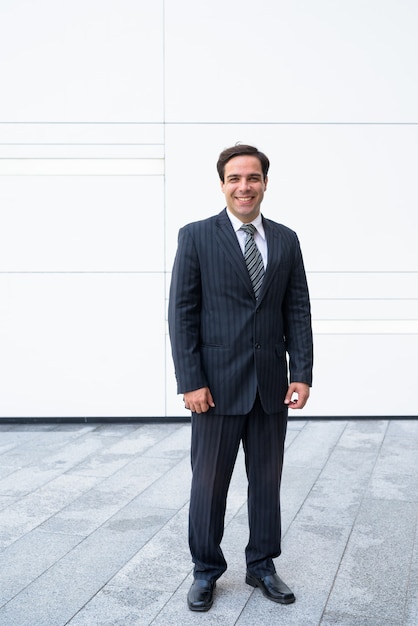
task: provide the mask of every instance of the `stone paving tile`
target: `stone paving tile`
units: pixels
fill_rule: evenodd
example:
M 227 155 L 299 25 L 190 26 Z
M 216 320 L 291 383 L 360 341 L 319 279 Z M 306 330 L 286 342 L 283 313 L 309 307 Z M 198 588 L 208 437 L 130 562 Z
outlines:
M 30 424 L 0 425 L 0 626 L 167 626 L 195 624 L 254 626 L 261 623 L 299 626 L 416 626 L 418 619 L 418 420 L 312 420 L 289 420 L 282 488 L 283 554 L 276 562 L 279 574 L 295 590 L 296 604 L 282 607 L 265 599 L 259 590 L 246 586 L 244 550 L 248 537 L 246 501 L 247 486 L 242 448 L 239 453 L 230 488 L 223 545 L 229 568 L 218 583 L 213 607 L 209 613 L 197 615 L 187 609 L 186 596 L 192 580 L 192 565 L 187 545 L 187 522 L 191 472 L 189 455 L 190 423 L 123 424 Z
M 418 623 L 418 523 L 417 523 L 413 554 L 411 556 L 411 568 L 407 594 L 407 599 L 405 611 L 405 626 L 416 626 Z
M 9 626 L 15 624 L 22 626 L 56 626 L 67 623 L 69 619 L 97 593 L 138 551 L 175 514 L 175 510 L 152 509 L 143 507 L 139 497 L 127 506 L 99 529 L 84 540 L 36 579 L 2 608 L 0 612 L 0 626 Z
M 88 456 L 72 468 L 73 472 L 79 475 L 92 476 L 100 476 L 104 477 L 112 475 L 125 465 L 132 461 L 132 459 L 138 456 L 145 456 L 146 452 L 154 447 L 156 443 L 160 441 L 162 437 L 166 439 L 174 426 L 174 432 L 180 427 L 177 425 L 170 425 L 164 430 L 161 425 L 156 425 L 155 431 L 148 425 L 144 425 L 134 430 L 126 431 L 122 437 L 115 438 L 111 436 L 111 431 L 104 433 L 101 428 L 99 432 L 106 445 L 94 454 Z
M 291 609 L 280 615 L 286 615 L 286 626 L 299 626 L 303 624 L 319 624 L 338 570 L 340 562 L 343 556 L 350 533 L 350 529 L 346 526 L 324 526 L 316 523 L 296 520 L 284 536 L 281 556 L 276 563 L 278 573 L 294 591 L 297 601 L 292 607 L 280 607 L 286 609 Z M 274 616 L 275 604 L 269 602 L 265 607 L 265 600 L 261 594 L 257 594 L 246 608 L 242 623 L 251 624 L 251 618 L 256 619 L 257 612 L 262 608 L 264 615 L 269 615 L 272 624 Z M 265 623 L 271 623 L 266 619 Z
M 60 534 L 44 533 L 35 531 L 28 533 L 1 552 L 1 569 L 0 606 L 6 603 L 27 587 L 30 583 L 43 574 L 47 569 L 71 550 L 81 541 L 82 537 Z
M 179 458 L 182 458 L 189 455 L 191 434 L 190 424 L 184 425 L 177 425 L 177 428 L 170 435 L 159 441 L 152 447 L 147 450 L 144 455 L 147 456 L 167 456 Z
M 348 422 L 340 439 L 337 446 L 357 452 L 360 451 L 368 451 L 373 450 L 378 451 L 388 431 L 388 422 L 383 420 L 363 420 Z
M 323 618 L 327 620 L 329 616 L 342 622 L 347 616 L 351 619 L 373 619 L 377 622 L 386 620 L 395 626 L 403 624 L 410 575 L 411 555 L 413 551 L 417 521 L 417 503 L 365 499 L 348 542 Z
M 36 468 L 38 464 L 42 463 L 45 457 L 63 449 L 69 442 L 78 440 L 80 441 L 94 431 L 94 427 L 85 425 L 83 426 L 76 425 L 72 430 L 65 428 L 61 431 L 57 427 L 51 428 L 47 431 L 42 430 L 37 433 L 33 431 L 19 430 L 24 424 L 15 426 L 17 439 L 17 445 L 9 447 L 2 453 L 0 453 L 0 478 L 6 477 L 13 472 L 30 465 Z M 11 430 L 4 432 L 5 426 L 0 425 L 0 440 L 7 436 L 9 441 L 12 434 Z
M 374 616 L 360 617 L 342 613 L 341 612 L 334 615 L 328 614 L 320 621 L 320 626 L 397 626 L 406 624 L 405 622 L 399 621 L 393 622 L 390 618 L 389 620 Z
M 172 469 L 153 482 L 143 493 L 143 502 L 149 505 L 153 503 L 164 508 L 170 508 L 173 506 L 178 509 L 183 507 L 189 501 L 191 471 L 189 459 L 187 458 L 178 461 L 175 455 L 174 457 L 163 457 L 162 461 L 173 458 L 176 462 Z M 153 457 L 154 461 L 157 459 Z
M 297 520 L 318 525 L 352 526 L 366 492 L 369 479 L 375 465 L 377 457 L 377 451 L 361 451 L 353 455 L 351 451 L 336 446 L 330 456 L 327 464 L 315 482 L 299 513 Z
M 287 451 L 285 461 L 287 465 L 307 467 L 312 469 L 321 468 L 325 465 L 331 451 L 338 441 L 346 426 L 346 422 L 342 421 L 329 422 L 325 421 L 319 421 L 317 422 L 308 422 L 295 440 L 294 445 L 290 445 Z
M 418 439 L 418 416 L 414 418 L 408 419 L 391 420 L 387 421 L 388 426 L 387 431 L 387 436 L 399 437 L 403 442 L 411 438 Z
M 71 626 L 77 626 L 97 624 L 149 624 L 173 595 L 192 570 L 187 545 L 187 524 L 188 508 L 184 507 L 156 534 L 150 540 L 70 622 Z M 156 570 L 160 570 L 162 574 L 158 588 L 155 588 Z
M 19 498 L 16 496 L 0 496 L 0 511 L 17 501 Z
M 85 479 L 82 483 L 73 476 L 62 474 L 48 484 L 43 486 L 27 496 L 18 500 L 4 509 L 0 513 L 0 548 L 4 548 L 17 540 L 23 535 L 35 529 L 53 515 L 78 497 L 82 492 L 91 488 L 97 479 L 91 478 Z
M 321 470 L 303 467 L 287 465 L 285 461 L 283 472 L 281 490 L 282 528 L 283 535 L 287 531 L 299 513 L 302 505 L 308 497 L 316 482 Z
M 394 434 L 393 428 L 388 434 L 383 443 L 369 487 L 370 493 L 373 497 L 386 499 L 410 501 L 418 501 L 418 432 L 412 433 L 410 427 L 404 437 Z M 401 440 L 402 445 L 395 445 Z
M 1 436 L 0 441 L 0 455 L 2 455 L 13 450 L 15 450 L 24 443 L 27 443 L 29 439 L 29 441 L 33 441 L 34 437 L 29 432 L 26 437 L 22 436 L 27 433 L 25 433 L 18 439 L 14 437 L 14 433 L 10 431 L 6 432 L 2 430 L 0 425 L 0 432 Z
M 112 476 L 92 483 L 92 488 L 81 495 L 44 522 L 39 528 L 44 531 L 64 533 L 87 536 L 97 529 L 140 494 L 146 493 L 148 488 L 162 476 L 168 473 L 177 463 L 177 459 L 158 459 L 139 456 L 130 463 L 125 465 Z M 151 499 L 143 495 L 142 500 L 144 506 L 148 506 Z M 150 506 L 161 505 L 161 501 L 154 500 Z M 80 481 L 78 474 L 69 474 L 75 480 Z M 82 483 L 86 485 L 91 478 L 84 477 Z M 170 508 L 174 508 L 175 504 L 171 502 Z

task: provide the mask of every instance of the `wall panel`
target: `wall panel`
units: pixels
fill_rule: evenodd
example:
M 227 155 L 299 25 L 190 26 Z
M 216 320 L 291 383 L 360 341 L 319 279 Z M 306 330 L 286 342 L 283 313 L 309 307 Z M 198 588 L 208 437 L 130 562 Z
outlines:
M 418 402 L 414 392 L 416 373 L 416 357 L 418 350 L 418 334 L 374 334 L 370 333 L 361 334 L 315 333 L 315 367 L 314 384 L 308 405 L 299 413 L 300 417 L 321 417 L 348 416 L 359 417 L 380 416 L 384 417 L 399 416 L 409 416 L 416 417 L 418 413 Z
M 1 341 L 0 370 L 3 383 L 0 390 L 0 417 L 161 416 L 165 411 L 164 149 L 164 42 L 163 3 L 128 0 L 76 0 L 68 4 L 46 0 L 40 4 L 19 0 L 3 3 L 0 25 L 0 46 L 2 94 L 0 105 L 0 316 Z
M 260 1 L 255 4 L 249 0 L 213 1 L 204 5 L 190 0 L 178 0 L 166 3 L 166 108 L 168 121 L 179 122 L 291 122 L 417 122 L 418 100 L 418 85 L 415 79 L 418 48 L 416 33 L 418 5 L 410 0 L 326 0 Z
M 0 105 L 0 121 L 5 122 L 131 122 L 136 121 L 161 122 L 163 117 L 163 0 L 150 2 L 131 0 L 73 0 L 69 2 L 16 0 L 2 3 L 2 18 L 0 22 L 0 58 L 9 61 L 0 65 L 0 83 L 3 87 Z
M 68 168 L 66 176 L 1 176 L 0 197 L 0 267 L 2 272 L 143 272 L 164 271 L 164 185 L 162 176 L 110 176 L 68 175 Z M 152 212 L 153 236 L 143 236 L 149 226 L 147 215 Z M 80 161 L 76 161 L 81 169 Z
M 2 295 L 0 307 L 0 341 L 2 348 L 0 363 L 0 377 L 2 382 L 0 392 L 1 417 L 113 417 L 162 416 L 165 411 L 164 385 L 165 339 L 163 302 L 164 294 L 164 274 L 147 273 L 135 274 L 32 274 L 0 274 L 0 288 Z

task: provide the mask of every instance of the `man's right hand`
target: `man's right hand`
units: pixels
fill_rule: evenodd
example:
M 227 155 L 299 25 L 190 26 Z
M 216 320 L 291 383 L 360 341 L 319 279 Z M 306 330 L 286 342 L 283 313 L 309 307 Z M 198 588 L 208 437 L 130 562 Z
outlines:
M 199 389 L 188 392 L 185 393 L 183 397 L 185 405 L 185 408 L 190 410 L 198 414 L 206 412 L 211 408 L 215 406 L 211 393 L 208 387 L 204 387 Z

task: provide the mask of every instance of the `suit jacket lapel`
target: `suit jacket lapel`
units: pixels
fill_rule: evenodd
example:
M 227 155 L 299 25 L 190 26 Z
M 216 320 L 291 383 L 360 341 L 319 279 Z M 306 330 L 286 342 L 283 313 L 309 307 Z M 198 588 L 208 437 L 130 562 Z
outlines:
M 259 305 L 265 294 L 266 293 L 278 267 L 280 262 L 281 251 L 279 238 L 274 228 L 270 225 L 269 221 L 263 218 L 263 223 L 267 244 L 267 251 L 268 257 L 267 262 L 267 266 L 261 289 L 258 300 Z

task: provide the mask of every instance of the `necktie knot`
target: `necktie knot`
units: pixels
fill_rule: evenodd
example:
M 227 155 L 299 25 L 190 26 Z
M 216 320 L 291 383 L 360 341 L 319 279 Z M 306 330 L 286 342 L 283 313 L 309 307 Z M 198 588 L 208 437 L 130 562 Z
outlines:
M 256 227 L 252 224 L 244 224 L 241 226 L 241 230 L 243 230 L 247 235 L 254 236 L 254 235 L 256 231 Z

